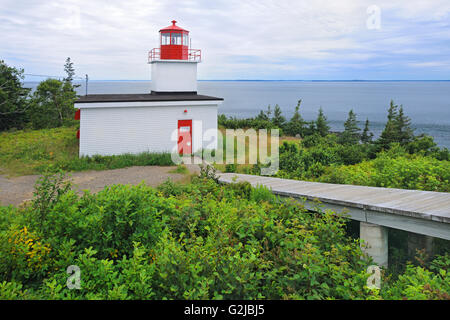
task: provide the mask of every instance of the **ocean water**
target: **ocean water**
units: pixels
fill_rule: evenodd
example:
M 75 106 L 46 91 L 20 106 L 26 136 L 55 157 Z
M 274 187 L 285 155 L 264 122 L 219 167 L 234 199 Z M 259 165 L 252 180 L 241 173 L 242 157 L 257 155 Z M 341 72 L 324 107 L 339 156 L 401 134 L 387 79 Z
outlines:
M 219 108 L 219 113 L 229 116 L 244 117 L 253 117 L 262 109 L 266 110 L 268 105 L 274 106 L 279 105 L 285 117 L 289 119 L 293 113 L 298 100 L 302 98 L 301 113 L 305 120 L 311 120 L 316 118 L 320 106 L 328 119 L 332 131 L 342 131 L 344 122 L 350 109 L 354 109 L 361 128 L 363 127 L 365 119 L 369 119 L 372 131 L 376 138 L 380 134 L 386 121 L 390 100 L 393 99 L 396 104 L 403 105 L 406 115 L 410 117 L 416 134 L 426 133 L 434 137 L 439 146 L 450 148 L 450 81 L 198 81 L 198 93 L 225 98 L 223 103 Z M 148 93 L 150 89 L 150 81 L 89 81 L 88 88 L 88 94 L 137 93 Z M 78 89 L 79 94 L 85 94 L 85 87 L 83 82 Z M 34 88 L 38 83 L 29 81 L 26 86 Z

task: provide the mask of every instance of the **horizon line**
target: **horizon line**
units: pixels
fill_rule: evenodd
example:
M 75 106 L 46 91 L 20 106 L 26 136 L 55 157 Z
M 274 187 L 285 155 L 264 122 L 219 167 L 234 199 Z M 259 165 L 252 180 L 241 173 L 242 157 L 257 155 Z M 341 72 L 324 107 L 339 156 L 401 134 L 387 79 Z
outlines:
M 450 79 L 408 79 L 385 79 L 379 80 L 355 79 L 351 80 L 341 79 L 328 80 L 322 79 L 315 80 L 309 79 L 199 79 L 196 81 L 219 81 L 226 82 L 224 81 L 243 82 L 449 82 Z M 127 79 L 89 79 L 90 82 L 99 81 L 111 81 L 111 82 L 115 81 L 120 82 L 118 81 L 151 82 L 151 80 Z M 85 80 L 79 79 L 74 79 L 73 82 L 85 82 Z M 41 82 L 37 80 L 33 80 L 29 82 Z M 28 80 L 24 80 L 25 82 Z

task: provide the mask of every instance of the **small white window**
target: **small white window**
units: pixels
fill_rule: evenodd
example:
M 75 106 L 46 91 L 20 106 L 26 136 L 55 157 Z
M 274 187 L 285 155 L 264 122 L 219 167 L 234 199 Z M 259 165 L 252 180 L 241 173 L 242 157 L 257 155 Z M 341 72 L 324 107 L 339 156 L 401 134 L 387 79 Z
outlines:
M 163 45 L 170 45 L 170 33 L 164 33 L 162 34 L 161 43 Z
M 185 46 L 189 46 L 189 41 L 188 36 L 187 34 L 183 34 L 183 45 Z
M 190 132 L 190 126 L 182 126 L 184 127 L 180 127 L 180 132 Z
M 177 33 L 172 33 L 172 39 L 171 44 L 174 45 L 181 45 L 181 34 Z

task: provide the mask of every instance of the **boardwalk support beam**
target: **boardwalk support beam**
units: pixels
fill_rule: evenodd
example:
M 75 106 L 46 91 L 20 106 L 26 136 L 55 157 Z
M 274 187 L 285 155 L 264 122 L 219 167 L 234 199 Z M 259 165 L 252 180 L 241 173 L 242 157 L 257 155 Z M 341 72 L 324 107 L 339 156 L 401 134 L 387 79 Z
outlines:
M 363 240 L 362 248 L 364 252 L 373 258 L 374 262 L 380 266 L 384 267 L 388 267 L 388 232 L 387 228 L 379 225 L 364 222 L 360 222 L 360 239 Z

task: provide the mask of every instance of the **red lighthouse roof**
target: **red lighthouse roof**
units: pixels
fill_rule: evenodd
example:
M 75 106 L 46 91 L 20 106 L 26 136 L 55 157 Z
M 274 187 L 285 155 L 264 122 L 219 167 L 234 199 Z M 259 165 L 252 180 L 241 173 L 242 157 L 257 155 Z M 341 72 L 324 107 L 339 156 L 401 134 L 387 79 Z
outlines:
M 177 20 L 173 20 L 172 25 L 159 30 L 160 36 L 160 48 L 153 48 L 149 53 L 149 63 L 159 60 L 182 60 L 196 62 L 201 62 L 201 50 L 190 48 L 189 31 L 182 28 L 176 25 Z
M 188 33 L 189 31 L 182 28 L 176 25 L 177 21 L 176 20 L 172 20 L 172 25 L 161 29 L 159 32 L 170 31 L 179 31 L 186 32 Z

